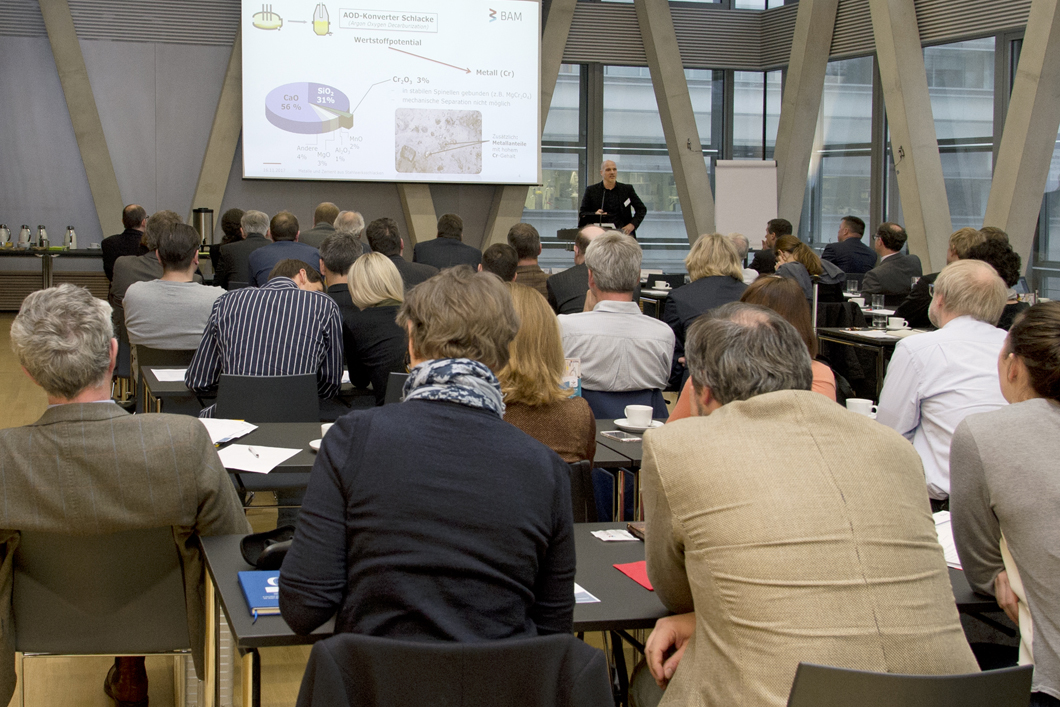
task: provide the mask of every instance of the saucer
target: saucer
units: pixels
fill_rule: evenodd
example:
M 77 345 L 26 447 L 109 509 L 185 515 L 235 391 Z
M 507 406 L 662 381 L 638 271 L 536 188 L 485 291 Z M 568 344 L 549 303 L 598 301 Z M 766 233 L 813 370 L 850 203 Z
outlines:
M 886 331 L 910 331 L 911 327 L 907 326 L 903 327 L 892 327 L 888 326 Z
M 647 427 L 634 425 L 630 423 L 624 418 L 614 420 L 614 425 L 619 429 L 628 432 L 642 432 L 650 428 L 656 428 L 661 427 L 664 423 L 661 421 L 653 420 L 651 424 Z
M 317 451 L 319 450 L 322 440 L 323 439 L 317 439 L 309 442 L 309 446 L 312 450 Z

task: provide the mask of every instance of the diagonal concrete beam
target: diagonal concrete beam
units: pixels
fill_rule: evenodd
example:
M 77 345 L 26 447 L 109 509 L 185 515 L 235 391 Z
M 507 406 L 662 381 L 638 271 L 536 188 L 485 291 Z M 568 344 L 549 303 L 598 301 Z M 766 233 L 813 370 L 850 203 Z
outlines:
M 413 183 L 399 183 L 397 187 L 408 232 L 405 241 L 404 257 L 411 262 L 413 255 L 413 249 L 416 243 L 432 239 L 437 235 L 437 217 L 429 184 Z
M 668 0 L 635 0 L 635 6 L 653 85 L 689 242 L 694 243 L 699 234 L 711 232 L 715 229 L 714 202 L 678 44 Z
M 218 220 L 241 131 L 242 105 L 242 75 L 241 30 L 238 30 L 235 39 L 217 105 L 213 122 L 193 198 L 188 211 L 189 224 L 193 208 L 203 207 L 213 209 Z
M 797 15 L 777 134 L 775 154 L 777 165 L 778 215 L 791 221 L 797 233 L 805 197 L 807 178 L 822 99 L 826 71 L 839 0 L 799 0 Z
M 891 143 L 910 253 L 920 256 L 925 272 L 937 271 L 944 266 L 952 225 L 939 152 L 914 4 L 914 0 L 869 0 L 882 87 L 891 137 Z
M 1032 0 L 1031 7 L 990 191 L 984 224 L 1001 228 L 1008 233 L 1012 247 L 1022 256 L 1024 265 L 1031 263 L 1034 234 L 1038 221 L 1041 203 L 1060 124 L 1060 73 L 1055 68 L 1060 65 L 1060 5 L 1057 0 Z
M 76 32 L 67 0 L 40 0 L 39 4 L 50 42 L 53 55 L 101 228 L 104 235 L 122 232 L 121 215 L 124 205 Z

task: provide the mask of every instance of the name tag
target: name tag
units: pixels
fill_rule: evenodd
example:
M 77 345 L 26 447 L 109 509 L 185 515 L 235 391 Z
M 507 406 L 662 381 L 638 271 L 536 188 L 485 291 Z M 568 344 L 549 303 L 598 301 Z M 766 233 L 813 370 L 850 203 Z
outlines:
M 631 204 L 631 199 L 629 198 L 627 198 L 624 203 L 623 205 L 627 207 L 629 207 Z

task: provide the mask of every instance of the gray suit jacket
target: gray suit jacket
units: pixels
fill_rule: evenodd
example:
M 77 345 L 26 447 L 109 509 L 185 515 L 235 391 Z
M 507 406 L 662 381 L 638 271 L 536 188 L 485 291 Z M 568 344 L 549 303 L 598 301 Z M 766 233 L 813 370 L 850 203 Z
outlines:
M 334 234 L 336 230 L 333 225 L 325 222 L 317 223 L 313 228 L 300 233 L 298 241 L 319 249 L 320 246 L 327 237 Z
M 9 701 L 15 685 L 11 601 L 13 558 L 22 530 L 91 535 L 170 526 L 182 559 L 190 639 L 199 675 L 204 675 L 204 569 L 197 536 L 249 533 L 250 528 L 228 476 L 204 427 L 193 417 L 163 414 L 130 415 L 111 402 L 60 405 L 48 409 L 35 424 L 0 431 L 0 589 L 0 624 L 4 631 L 0 662 L 0 699 Z
M 249 255 L 259 248 L 269 245 L 271 241 L 261 234 L 250 234 L 244 239 L 220 246 L 220 262 L 214 280 L 214 285 L 228 289 L 231 282 L 250 282 L 251 276 L 249 265 Z
M 922 265 L 917 255 L 897 253 L 888 257 L 875 267 L 865 274 L 861 292 L 867 294 L 885 294 L 888 298 L 888 304 L 899 305 L 901 300 L 910 293 L 912 286 L 911 278 L 922 276 Z

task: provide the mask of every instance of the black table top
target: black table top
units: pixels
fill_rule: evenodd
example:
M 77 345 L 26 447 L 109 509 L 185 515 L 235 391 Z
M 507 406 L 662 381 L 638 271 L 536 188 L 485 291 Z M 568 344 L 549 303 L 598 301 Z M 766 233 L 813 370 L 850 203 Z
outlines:
M 168 397 L 193 395 L 182 379 L 177 381 L 159 381 L 154 372 L 156 370 L 176 370 L 181 369 L 186 370 L 186 366 L 140 366 L 140 371 L 142 379 L 152 396 L 164 400 Z
M 0 248 L 0 257 L 4 256 L 13 257 L 21 257 L 40 256 L 46 253 L 53 256 L 92 258 L 101 258 L 102 254 L 101 249 L 79 249 L 73 250 L 51 249 L 45 250 L 34 247 L 29 249 L 11 248 Z
M 309 446 L 309 442 L 321 438 L 321 423 L 259 423 L 254 431 L 232 442 L 236 444 L 292 448 L 299 448 L 299 452 L 273 469 L 270 473 L 310 473 L 317 454 Z M 247 474 L 254 473 L 229 470 L 234 473 Z
M 819 336 L 822 335 L 837 339 L 865 345 L 874 346 L 893 349 L 900 340 L 900 337 L 889 335 L 884 338 L 864 335 L 864 332 L 874 331 L 872 328 L 854 329 L 826 327 L 818 327 L 817 332 Z
M 603 436 L 601 433 L 605 431 L 618 430 L 613 420 L 596 420 L 597 434 L 597 439 L 598 450 L 601 446 L 609 448 L 620 454 L 629 458 L 635 467 L 639 467 L 641 463 L 643 455 L 643 447 L 641 441 L 620 441 Z

